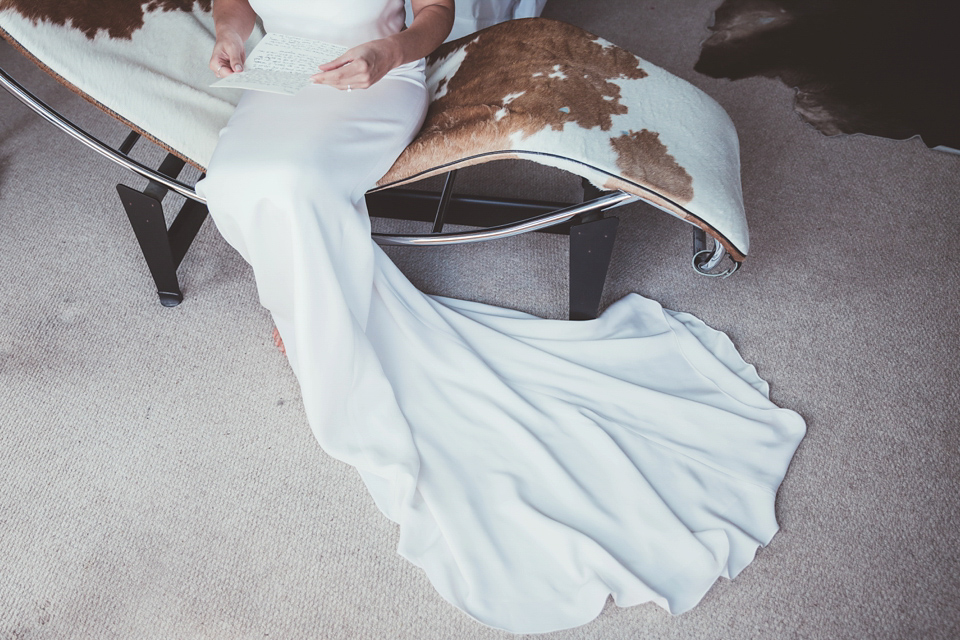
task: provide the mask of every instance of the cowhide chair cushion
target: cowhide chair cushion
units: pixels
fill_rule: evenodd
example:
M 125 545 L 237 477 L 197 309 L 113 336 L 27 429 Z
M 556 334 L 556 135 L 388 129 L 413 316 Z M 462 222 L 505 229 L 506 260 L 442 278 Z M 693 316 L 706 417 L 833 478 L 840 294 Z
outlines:
M 672 214 L 698 224 L 724 245 L 734 259 L 742 260 L 750 248 L 740 189 L 738 140 L 733 125 L 721 106 L 692 85 L 612 44 L 571 25 L 539 18 L 505 22 L 444 45 L 429 58 L 428 81 L 434 98 L 423 130 L 379 184 L 384 189 L 454 168 L 505 158 L 523 158 L 579 174 L 599 187 L 628 191 Z M 49 0 L 0 0 L 0 33 L 50 73 L 107 112 L 202 170 L 211 156 L 219 133 L 240 97 L 240 91 L 208 88 L 213 78 L 206 65 L 215 38 L 208 0 L 153 0 L 148 4 L 119 0 L 79 0 L 68 4 Z M 258 31 L 249 39 L 251 48 L 263 34 Z

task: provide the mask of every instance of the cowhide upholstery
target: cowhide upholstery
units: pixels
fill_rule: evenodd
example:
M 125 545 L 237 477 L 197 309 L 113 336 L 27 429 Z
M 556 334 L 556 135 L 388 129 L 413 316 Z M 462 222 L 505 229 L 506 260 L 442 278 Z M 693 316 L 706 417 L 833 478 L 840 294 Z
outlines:
M 704 42 L 696 70 L 711 76 L 738 79 L 753 76 L 777 77 L 796 90 L 795 109 L 803 119 L 827 135 L 862 133 L 898 139 L 919 135 L 927 145 L 960 148 L 960 39 L 955 32 L 960 24 L 960 1 L 950 0 L 725 0 L 716 11 L 711 36 Z
M 218 133 L 232 113 L 241 94 L 240 90 L 208 88 L 214 78 L 207 65 L 215 39 L 210 0 L 70 0 L 0 0 L 0 34 L 62 83 L 107 112 L 202 170 L 217 143 Z M 264 34 L 257 28 L 247 43 L 250 49 Z
M 745 256 L 748 242 L 740 190 L 738 144 L 733 126 L 722 108 L 692 85 L 618 47 L 575 26 L 551 20 L 531 19 L 505 22 L 443 46 L 430 56 L 428 82 L 434 96 L 423 129 L 379 184 L 389 186 L 448 170 L 501 158 L 525 158 L 580 174 L 601 188 L 630 191 L 672 213 L 703 225 L 726 242 L 733 256 Z
M 569 24 L 537 18 L 505 22 L 442 46 L 429 58 L 428 81 L 434 96 L 423 130 L 379 184 L 383 189 L 454 168 L 505 158 L 524 158 L 577 173 L 601 188 L 626 190 L 672 214 L 698 224 L 722 243 L 737 261 L 745 258 L 749 242 L 740 189 L 738 140 L 733 125 L 721 106 L 692 85 L 616 46 Z M 240 91 L 208 88 L 213 78 L 206 65 L 215 37 L 208 1 L 162 0 L 78 0 L 63 4 L 48 0 L 0 0 L 0 33 L 62 82 L 102 108 L 202 170 L 211 156 L 219 133 L 240 97 Z M 251 48 L 263 35 L 258 30 L 247 44 Z

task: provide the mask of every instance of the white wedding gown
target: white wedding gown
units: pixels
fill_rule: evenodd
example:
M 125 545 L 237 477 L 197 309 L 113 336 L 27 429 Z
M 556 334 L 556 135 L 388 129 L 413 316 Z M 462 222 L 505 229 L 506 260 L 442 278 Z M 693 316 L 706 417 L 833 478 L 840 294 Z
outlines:
M 460 38 L 482 29 L 507 20 L 534 17 L 539 16 L 543 10 L 546 0 L 457 0 L 455 4 L 455 15 L 453 27 L 446 41 Z M 410 0 L 405 0 L 405 5 L 408 25 L 412 17 L 412 5 Z
M 621 607 L 652 601 L 678 614 L 694 606 L 719 576 L 734 577 L 775 534 L 774 496 L 806 427 L 798 414 L 771 404 L 766 383 L 738 355 L 728 338 L 687 314 L 671 312 L 638 295 L 627 295 L 596 320 L 575 322 L 544 319 L 499 307 L 427 295 L 416 289 L 372 240 L 363 197 L 419 129 L 427 103 L 422 62 L 404 65 L 367 90 L 346 92 L 315 84 L 294 97 L 247 91 L 222 134 L 205 178 L 197 185 L 220 232 L 254 268 L 261 303 L 271 311 L 299 382 L 309 423 L 325 452 L 356 467 L 381 511 L 400 525 L 398 552 L 421 568 L 442 596 L 484 624 L 516 632 L 544 632 L 585 624 L 599 613 L 611 593 Z M 402 0 L 254 0 L 267 29 L 352 44 L 395 32 L 403 22 Z

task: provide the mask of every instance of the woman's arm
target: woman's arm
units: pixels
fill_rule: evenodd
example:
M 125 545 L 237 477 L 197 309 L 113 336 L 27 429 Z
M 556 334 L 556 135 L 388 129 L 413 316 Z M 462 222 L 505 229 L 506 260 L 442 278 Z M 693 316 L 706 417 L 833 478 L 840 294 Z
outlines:
M 316 83 L 330 85 L 340 89 L 353 88 L 360 89 L 367 88 L 379 80 L 392 69 L 402 64 L 418 60 L 430 53 L 440 45 L 451 31 L 454 19 L 454 0 L 411 0 L 414 18 L 409 28 L 391 36 L 359 45 L 350 49 L 337 59 L 319 66 L 321 72 L 311 77 Z
M 210 69 L 214 71 L 218 77 L 223 77 L 242 70 L 245 59 L 244 43 L 252 33 L 257 17 L 247 0 L 213 0 L 213 16 L 216 34 L 216 41 L 209 64 Z

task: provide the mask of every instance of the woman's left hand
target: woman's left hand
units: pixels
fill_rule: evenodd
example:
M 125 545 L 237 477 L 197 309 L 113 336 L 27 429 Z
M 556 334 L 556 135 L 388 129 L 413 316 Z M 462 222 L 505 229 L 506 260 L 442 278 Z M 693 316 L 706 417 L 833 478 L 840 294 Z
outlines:
M 310 77 L 314 83 L 329 85 L 339 89 L 366 89 L 381 79 L 391 70 L 400 64 L 402 55 L 399 47 L 389 39 L 381 39 L 368 42 L 352 48 L 336 59 L 319 66 L 320 72 Z

